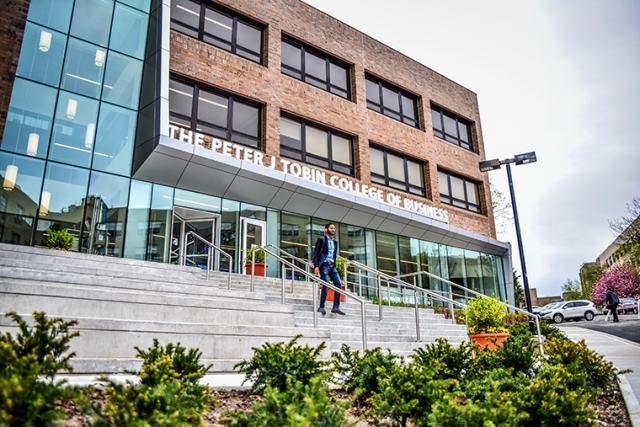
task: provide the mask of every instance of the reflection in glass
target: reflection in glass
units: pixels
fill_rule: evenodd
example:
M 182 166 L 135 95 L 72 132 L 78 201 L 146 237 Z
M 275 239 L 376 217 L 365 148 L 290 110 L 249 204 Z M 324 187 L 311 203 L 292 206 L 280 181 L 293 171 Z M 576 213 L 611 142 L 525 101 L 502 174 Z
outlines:
M 311 253 L 315 240 L 311 241 L 309 230 L 311 226 L 311 217 L 282 212 L 280 216 L 281 217 L 280 236 L 280 248 L 292 256 L 307 260 L 311 259 Z M 295 279 L 304 280 L 301 274 L 296 274 Z M 301 263 L 296 263 L 297 266 L 304 269 L 306 267 Z M 290 271 L 288 274 L 288 279 L 290 279 Z
M 61 91 L 59 96 L 51 148 L 49 155 L 49 159 L 85 167 L 89 167 L 91 161 L 92 149 L 95 127 L 97 121 L 98 101 Z M 74 106 L 74 115 L 70 114 L 70 106 Z
M 148 20 L 148 15 L 136 10 L 117 3 L 115 7 L 114 17 L 109 46 L 112 49 L 124 54 L 140 59 L 144 59 Z
M 100 109 L 100 115 L 93 159 L 93 168 L 108 172 L 126 176 L 130 175 L 136 123 L 136 113 L 133 111 L 103 103 Z
M 132 181 L 128 207 L 124 256 L 125 258 L 145 260 L 147 251 L 147 242 L 149 227 L 149 215 L 151 200 L 152 184 L 139 181 Z
M 218 197 L 211 196 L 194 192 L 178 189 L 175 190 L 174 205 L 179 206 L 190 207 L 195 209 L 219 213 L 221 208 L 221 199 Z
M 64 229 L 74 236 L 75 242 L 72 251 L 78 251 L 82 225 L 82 220 L 89 177 L 89 170 L 49 162 L 46 167 L 43 191 L 50 193 L 50 202 L 47 215 L 38 219 L 34 243 L 40 245 L 44 245 L 47 230 L 51 229 L 56 230 Z
M 127 4 L 140 10 L 148 13 L 150 8 L 151 0 L 119 0 L 120 4 L 121 3 Z
M 28 22 L 25 28 L 24 38 L 22 43 L 16 75 L 53 86 L 57 86 L 59 84 L 66 42 L 66 36 Z
M 239 219 L 240 203 L 232 200 L 223 199 L 222 202 L 221 229 L 220 244 L 220 248 L 232 256 L 234 261 L 233 272 L 237 272 L 238 259 L 236 249 L 238 242 L 238 227 Z M 219 259 L 220 269 L 227 272 L 229 268 L 229 262 L 228 258 L 221 256 Z
M 32 155 L 35 147 L 35 157 L 45 157 L 47 152 L 57 91 L 52 88 L 18 78 L 16 77 L 9 107 L 2 143 L 3 150 Z M 36 148 L 34 145 L 34 134 L 38 135 L 38 143 Z M 32 142 L 29 147 L 30 137 Z
M 103 46 L 107 46 L 110 27 L 114 4 L 114 0 L 84 0 L 75 2 L 70 33 L 72 36 Z
M 124 227 L 129 197 L 129 179 L 94 171 L 91 175 L 89 191 L 86 201 L 86 208 L 83 220 L 83 228 L 81 248 L 81 252 L 119 257 L 123 257 Z
M 173 208 L 173 188 L 168 187 L 156 184 L 153 185 L 151 200 L 151 208 L 149 216 L 149 225 L 147 255 L 146 259 L 150 261 L 161 262 L 169 262 L 171 229 L 170 231 Z
M 45 162 L 11 154 L 0 152 L 0 181 L 3 185 L 0 189 L 0 242 L 24 245 L 31 245 L 34 225 L 38 206 L 37 202 L 42 182 Z
M 113 52 L 109 52 L 108 60 L 105 74 L 102 100 L 125 107 L 133 109 L 137 109 L 139 100 L 142 68 L 142 62 L 138 60 Z
M 31 0 L 29 4 L 28 21 L 34 22 L 64 33 L 68 32 L 73 4 L 73 2 L 68 0 Z
M 70 37 L 68 44 L 67 51 L 62 78 L 61 88 L 70 91 L 94 98 L 99 98 L 103 75 L 105 67 L 96 65 L 96 46 Z

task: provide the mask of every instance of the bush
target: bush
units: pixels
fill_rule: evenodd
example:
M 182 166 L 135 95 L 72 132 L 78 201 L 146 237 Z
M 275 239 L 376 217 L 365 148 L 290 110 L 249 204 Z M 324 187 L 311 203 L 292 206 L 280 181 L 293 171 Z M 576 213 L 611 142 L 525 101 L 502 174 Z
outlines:
M 95 407 L 96 418 L 95 427 L 126 427 L 163 426 L 180 427 L 203 426 L 202 416 L 208 411 L 210 406 L 218 404 L 209 387 L 197 384 L 209 368 L 199 364 L 201 353 L 193 349 L 185 353 L 185 348 L 178 345 L 169 344 L 165 347 L 160 346 L 155 339 L 153 345 L 147 353 L 136 347 L 138 357 L 144 358 L 140 374 L 140 384 L 134 384 L 128 381 L 125 385 L 115 383 L 103 378 L 109 385 L 105 392 L 107 400 L 103 407 Z
M 466 310 L 467 322 L 468 329 L 470 334 L 493 333 L 503 333 L 508 331 L 504 325 L 503 320 L 505 316 L 506 305 L 493 297 L 482 297 L 470 301 Z
M 266 255 L 266 253 L 257 246 L 253 246 L 247 250 L 247 254 L 246 255 L 247 259 L 246 263 L 251 264 L 253 258 L 255 260 L 256 264 L 260 264 L 265 263 Z M 255 252 L 255 256 L 253 255 Z
M 531 338 L 531 334 L 527 335 L 520 335 L 510 336 L 498 347 L 492 351 L 487 351 L 479 352 L 473 364 L 473 378 L 479 379 L 486 375 L 486 371 L 499 370 L 497 369 L 508 370 L 512 373 L 521 373 L 530 378 L 534 377 L 537 373 L 540 364 L 537 340 L 535 343 Z
M 33 312 L 34 324 L 31 328 L 20 316 L 11 311 L 5 315 L 12 318 L 18 325 L 19 331 L 15 338 L 8 333 L 0 335 L 0 426 L 29 426 L 46 425 L 63 417 L 63 411 L 56 406 L 56 402 L 69 400 L 77 396 L 77 389 L 64 386 L 65 380 L 53 381 L 55 374 L 62 371 L 72 372 L 69 361 L 76 353 L 68 353 L 70 340 L 79 335 L 78 331 L 70 333 L 68 329 L 78 323 L 74 321 L 65 321 L 59 318 L 49 320 L 43 312 Z
M 568 339 L 565 334 L 556 327 L 548 324 L 547 322 L 541 321 L 539 322 L 540 328 L 540 333 L 548 340 L 553 338 L 565 340 L 569 340 Z M 519 323 L 513 325 L 509 327 L 509 335 L 526 335 L 530 337 L 534 337 L 530 330 L 528 323 Z
M 55 230 L 49 229 L 47 232 L 47 237 L 45 243 L 47 247 L 59 249 L 67 251 L 73 247 L 75 242 L 74 237 L 70 233 L 63 229 L 61 230 Z
M 436 344 L 427 345 L 423 348 L 417 348 L 414 352 L 413 363 L 426 367 L 432 366 L 436 370 L 434 374 L 434 379 L 454 379 L 461 382 L 471 366 L 473 362 L 475 345 L 467 342 L 463 342 L 456 348 L 451 346 L 446 339 L 438 338 Z
M 617 380 L 617 374 L 622 373 L 616 368 L 612 362 L 605 361 L 604 357 L 592 350 L 588 348 L 584 340 L 576 343 L 569 340 L 559 339 L 551 339 L 546 343 L 545 348 L 548 356 L 547 363 L 551 365 L 557 365 L 562 366 L 570 373 L 576 375 L 586 375 L 586 382 L 585 386 L 589 392 L 596 393 L 609 390 Z
M 346 391 L 353 393 L 358 397 L 366 398 L 370 397 L 381 390 L 380 381 L 381 375 L 378 371 L 379 368 L 388 369 L 392 366 L 402 362 L 398 356 L 392 354 L 389 350 L 385 353 L 379 348 L 365 350 L 361 357 L 359 351 L 350 351 L 349 347 L 343 344 L 340 352 L 334 352 L 332 355 L 332 363 L 333 371 L 338 374 L 338 382 Z
M 346 420 L 346 412 L 349 406 L 349 402 L 337 402 L 332 400 L 320 377 L 313 377 L 307 385 L 300 382 L 290 383 L 283 391 L 267 386 L 265 390 L 265 397 L 264 401 L 254 403 L 252 412 L 241 411 L 224 413 L 227 419 L 220 422 L 224 425 L 235 427 L 268 427 L 272 426 L 285 427 L 339 427 L 351 425 Z
M 245 381 L 253 381 L 252 389 L 261 394 L 267 386 L 283 391 L 287 385 L 289 379 L 290 383 L 301 382 L 306 385 L 313 378 L 319 376 L 327 379 L 328 373 L 326 369 L 327 363 L 316 360 L 327 344 L 322 342 L 316 349 L 306 345 L 302 347 L 295 344 L 302 335 L 297 335 L 288 344 L 282 343 L 266 343 L 260 349 L 253 348 L 254 356 L 250 359 L 237 363 L 234 367 L 238 372 L 245 373 Z

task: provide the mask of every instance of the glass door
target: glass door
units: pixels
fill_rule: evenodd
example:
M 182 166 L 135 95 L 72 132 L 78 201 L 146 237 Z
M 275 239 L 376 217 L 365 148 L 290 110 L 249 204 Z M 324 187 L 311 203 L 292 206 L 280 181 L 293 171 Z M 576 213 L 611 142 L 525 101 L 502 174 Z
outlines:
M 240 217 L 240 227 L 242 236 L 241 241 L 240 256 L 241 272 L 246 273 L 246 257 L 247 249 L 253 246 L 264 246 L 266 243 L 266 222 L 252 218 Z
M 208 266 L 208 255 L 209 243 L 217 245 L 219 238 L 218 222 L 219 215 L 208 212 L 179 207 L 174 207 L 173 218 L 171 246 L 171 264 L 177 264 L 197 267 L 205 270 L 210 269 L 217 270 L 218 266 L 219 254 L 212 250 L 212 259 Z M 199 236 L 201 239 L 197 238 L 195 235 Z

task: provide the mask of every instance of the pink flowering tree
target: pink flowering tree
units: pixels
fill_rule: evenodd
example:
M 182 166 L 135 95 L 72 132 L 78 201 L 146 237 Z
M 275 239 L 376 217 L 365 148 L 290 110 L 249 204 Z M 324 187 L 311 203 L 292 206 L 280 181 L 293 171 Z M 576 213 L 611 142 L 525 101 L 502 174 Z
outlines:
M 628 268 L 622 267 L 614 267 L 603 272 L 596 281 L 592 289 L 591 296 L 591 301 L 602 304 L 605 300 L 606 294 L 609 288 L 613 288 L 620 298 L 629 297 L 635 297 L 640 295 L 640 276 Z

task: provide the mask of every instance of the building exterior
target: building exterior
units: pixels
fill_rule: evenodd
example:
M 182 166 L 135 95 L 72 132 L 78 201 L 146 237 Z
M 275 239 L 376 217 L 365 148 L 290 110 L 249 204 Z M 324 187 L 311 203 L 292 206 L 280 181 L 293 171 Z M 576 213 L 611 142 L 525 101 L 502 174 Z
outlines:
M 477 94 L 299 0 L 248 1 L 134 0 L 14 0 L 0 19 L 0 172 L 3 185 L 0 195 L 0 241 L 21 245 L 41 245 L 48 229 L 66 229 L 77 238 L 73 251 L 162 262 L 182 262 L 207 249 L 189 234 L 190 230 L 233 255 L 216 259 L 217 267 L 242 272 L 245 249 L 253 244 L 271 243 L 296 256 L 309 259 L 311 246 L 328 221 L 338 224 L 341 254 L 393 275 L 425 270 L 484 293 L 513 301 L 510 245 L 496 240 L 488 177 L 479 171 L 478 162 L 485 159 Z M 443 284 L 424 280 L 419 285 L 438 288 Z M 278 265 L 270 264 L 269 275 L 279 275 Z
M 637 217 L 623 232 L 596 258 L 596 262 L 601 268 L 605 270 L 614 266 L 626 266 L 636 264 L 636 265 L 640 262 L 637 258 L 638 254 L 633 251 L 629 245 L 625 245 L 632 237 L 637 234 L 640 229 L 640 217 Z

